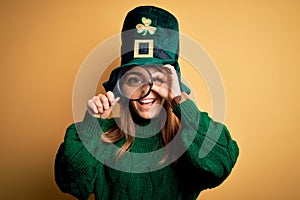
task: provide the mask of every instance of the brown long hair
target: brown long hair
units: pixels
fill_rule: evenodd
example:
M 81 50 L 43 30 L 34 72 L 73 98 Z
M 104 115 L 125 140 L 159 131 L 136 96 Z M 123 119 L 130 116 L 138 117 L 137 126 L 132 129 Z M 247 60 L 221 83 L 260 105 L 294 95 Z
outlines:
M 120 101 L 120 122 L 119 126 L 116 126 L 101 135 L 101 142 L 112 143 L 116 142 L 125 137 L 126 141 L 121 147 L 118 152 L 116 161 L 118 160 L 124 155 L 134 142 L 135 130 L 135 124 L 132 117 L 129 107 L 125 105 L 123 101 Z M 165 154 L 160 162 L 161 164 L 167 160 L 171 156 L 175 156 L 172 154 L 174 146 L 168 145 L 176 135 L 178 131 L 180 126 L 180 122 L 179 120 L 172 111 L 170 104 L 166 100 L 163 105 L 165 109 L 167 114 L 167 118 L 163 127 L 161 131 L 162 135 L 162 141 L 161 141 L 163 145 L 167 145 L 166 148 Z M 129 134 L 126 133 L 131 133 Z

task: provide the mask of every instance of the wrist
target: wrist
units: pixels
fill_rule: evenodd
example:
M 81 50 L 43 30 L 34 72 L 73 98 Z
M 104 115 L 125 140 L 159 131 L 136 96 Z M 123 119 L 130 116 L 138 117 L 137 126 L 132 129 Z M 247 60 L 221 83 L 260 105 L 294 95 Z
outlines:
M 173 108 L 177 105 L 183 102 L 188 99 L 188 95 L 184 92 L 183 92 L 178 95 L 172 98 L 172 100 L 170 102 L 171 107 Z

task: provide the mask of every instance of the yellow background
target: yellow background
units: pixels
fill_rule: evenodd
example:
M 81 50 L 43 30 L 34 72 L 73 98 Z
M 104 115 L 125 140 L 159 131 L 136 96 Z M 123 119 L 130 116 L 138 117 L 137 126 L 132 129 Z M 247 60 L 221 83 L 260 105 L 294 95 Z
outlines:
M 215 200 L 266 199 L 279 200 L 284 199 L 295 200 L 300 198 L 300 159 L 299 97 L 300 37 L 300 0 L 262 0 L 240 1 L 236 0 L 218 1 L 189 0 L 179 1 L 169 0 L 151 1 L 131 0 L 89 1 L 69 0 L 65 1 L 51 0 L 1 1 L 0 7 L 0 43 L 1 47 L 0 70 L 1 112 L 0 167 L 0 199 L 44 200 L 75 199 L 71 196 L 61 193 L 55 184 L 53 176 L 53 163 L 58 146 L 62 141 L 66 127 L 73 122 L 72 113 L 72 91 L 77 72 L 84 59 L 95 46 L 109 37 L 120 32 L 124 17 L 129 10 L 138 5 L 150 4 L 162 7 L 173 13 L 179 20 L 181 32 L 191 37 L 204 47 L 218 67 L 226 90 L 226 123 L 234 139 L 238 141 L 241 150 L 239 159 L 230 177 L 220 186 L 214 189 L 205 191 L 200 195 L 200 199 Z M 210 111 L 209 100 L 204 93 L 203 100 L 198 98 L 200 109 Z M 184 75 L 187 79 L 190 74 L 183 69 Z M 194 91 L 198 96 L 202 95 L 200 89 Z

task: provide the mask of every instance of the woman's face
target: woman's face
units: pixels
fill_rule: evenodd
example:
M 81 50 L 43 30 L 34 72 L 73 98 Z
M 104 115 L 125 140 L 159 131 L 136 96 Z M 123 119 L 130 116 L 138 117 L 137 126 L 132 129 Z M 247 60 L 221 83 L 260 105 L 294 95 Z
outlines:
M 132 106 L 134 110 L 141 118 L 148 119 L 154 118 L 159 116 L 160 113 L 163 108 L 163 105 L 165 101 L 159 94 L 151 90 L 149 94 L 141 99 L 135 101 L 131 101 Z M 152 75 L 153 77 L 153 84 L 160 84 L 163 80 L 163 75 L 159 69 L 159 67 L 152 66 L 148 66 L 147 68 Z

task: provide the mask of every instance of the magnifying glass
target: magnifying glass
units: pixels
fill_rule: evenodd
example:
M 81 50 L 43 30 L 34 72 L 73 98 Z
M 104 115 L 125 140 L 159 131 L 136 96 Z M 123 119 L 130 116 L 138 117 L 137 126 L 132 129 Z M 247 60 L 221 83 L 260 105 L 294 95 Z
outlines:
M 134 67 L 130 67 L 122 69 L 118 75 L 117 83 L 115 88 L 116 92 L 126 99 L 133 101 L 137 101 L 149 95 L 150 92 L 153 85 L 153 80 L 151 74 L 149 70 L 147 70 L 145 66 L 132 66 Z

